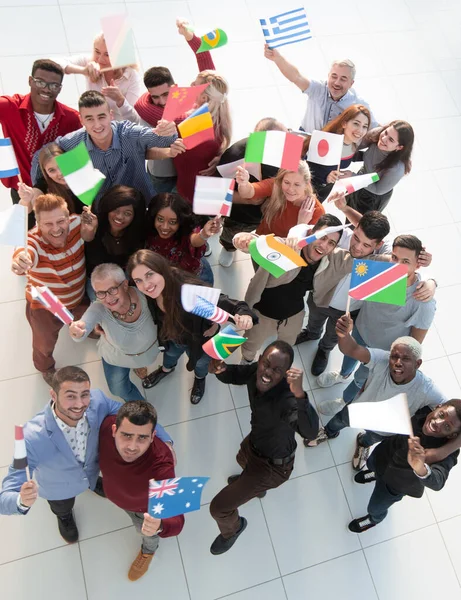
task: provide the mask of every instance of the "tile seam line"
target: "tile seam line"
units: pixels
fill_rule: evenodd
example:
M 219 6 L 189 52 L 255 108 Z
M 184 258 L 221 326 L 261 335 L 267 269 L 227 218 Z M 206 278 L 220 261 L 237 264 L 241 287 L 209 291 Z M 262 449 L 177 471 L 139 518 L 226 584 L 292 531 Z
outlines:
M 282 580 L 282 577 L 277 577 L 279 578 L 274 578 L 249 587 L 243 588 L 235 592 L 233 592 L 224 596 L 215 597 L 213 600 L 222 600 L 228 598 L 230 598 L 244 591 L 251 590 L 271 582 L 273 581 Z

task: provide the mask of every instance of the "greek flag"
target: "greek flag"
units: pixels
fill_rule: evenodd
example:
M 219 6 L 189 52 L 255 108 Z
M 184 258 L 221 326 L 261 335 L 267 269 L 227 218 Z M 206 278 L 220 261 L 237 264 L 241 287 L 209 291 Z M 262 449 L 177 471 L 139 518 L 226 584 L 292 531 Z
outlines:
M 312 37 L 304 8 L 299 8 L 265 19 L 260 19 L 261 26 L 268 46 L 272 49 L 285 45 L 291 44 L 306 40 Z

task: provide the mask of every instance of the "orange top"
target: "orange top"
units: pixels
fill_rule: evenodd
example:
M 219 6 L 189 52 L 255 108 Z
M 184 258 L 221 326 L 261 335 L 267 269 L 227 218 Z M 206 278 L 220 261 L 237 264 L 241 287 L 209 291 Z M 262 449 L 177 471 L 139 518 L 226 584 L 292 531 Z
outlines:
M 290 228 L 298 224 L 298 214 L 301 206 L 296 206 L 288 201 L 285 209 L 274 217 L 269 226 L 264 218 L 256 230 L 257 235 L 266 235 L 272 233 L 280 237 L 286 237 Z M 266 198 L 271 196 L 275 180 L 273 177 L 259 182 L 252 183 L 255 193 L 253 198 Z M 316 205 L 310 224 L 314 225 L 325 212 L 324 208 L 317 198 L 315 198 Z
M 37 226 L 28 232 L 27 241 L 27 250 L 33 265 L 27 274 L 28 284 L 26 288 L 26 298 L 32 309 L 44 308 L 40 302 L 33 300 L 30 290 L 30 285 L 39 286 L 47 286 L 67 308 L 72 309 L 80 303 L 84 296 L 86 276 L 84 244 L 81 234 L 81 221 L 79 216 L 73 214 L 70 218 L 69 234 L 64 248 L 55 248 L 45 242 L 39 231 Z M 17 248 L 12 257 L 16 257 L 18 253 L 23 252 L 25 248 Z

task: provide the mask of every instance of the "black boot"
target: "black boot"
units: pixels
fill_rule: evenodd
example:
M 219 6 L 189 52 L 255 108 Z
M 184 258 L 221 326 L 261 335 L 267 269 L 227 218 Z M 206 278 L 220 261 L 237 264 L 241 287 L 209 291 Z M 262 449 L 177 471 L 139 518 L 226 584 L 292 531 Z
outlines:
M 323 373 L 328 365 L 329 355 L 330 351 L 326 351 L 319 347 L 315 356 L 312 364 L 311 371 L 312 375 L 317 376 Z
M 64 540 L 69 543 L 74 543 L 78 541 L 79 535 L 72 511 L 66 515 L 57 517 L 58 521 L 58 525 L 59 531 Z
M 205 392 L 205 377 L 200 379 L 195 377 L 193 386 L 191 392 L 190 400 L 192 404 L 196 405 L 200 402 Z

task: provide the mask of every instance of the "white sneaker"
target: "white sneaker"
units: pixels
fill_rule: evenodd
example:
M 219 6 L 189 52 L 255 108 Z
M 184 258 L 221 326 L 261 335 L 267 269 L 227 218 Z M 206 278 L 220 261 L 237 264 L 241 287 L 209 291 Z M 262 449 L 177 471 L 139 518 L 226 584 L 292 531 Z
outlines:
M 329 387 L 334 385 L 338 383 L 342 383 L 346 381 L 350 376 L 344 377 L 341 375 L 339 371 L 332 371 L 323 373 L 317 377 L 317 382 L 320 387 Z
M 334 416 L 345 406 L 345 402 L 341 397 L 336 399 L 326 400 L 319 404 L 318 409 L 321 414 L 327 416 Z
M 221 266 L 226 267 L 230 267 L 232 264 L 234 260 L 235 252 L 230 252 L 228 251 L 223 247 L 222 246 L 218 261 Z

